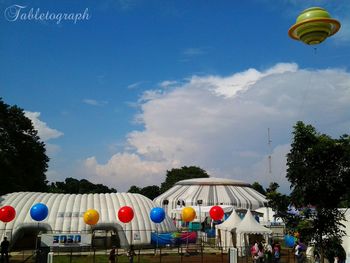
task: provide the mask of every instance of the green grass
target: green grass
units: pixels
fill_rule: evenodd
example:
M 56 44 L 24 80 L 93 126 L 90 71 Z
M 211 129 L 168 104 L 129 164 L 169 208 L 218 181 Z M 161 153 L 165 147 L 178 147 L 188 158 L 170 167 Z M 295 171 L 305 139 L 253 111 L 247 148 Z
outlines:
M 82 256 L 83 255 L 75 256 L 73 255 L 71 259 L 69 255 L 63 255 L 61 256 L 54 256 L 53 263 L 101 263 L 105 263 L 109 262 L 108 259 L 108 255 L 96 255 L 95 258 L 95 262 L 93 256 L 94 255 Z M 127 256 L 123 255 L 124 256 L 118 256 L 118 258 L 115 263 L 129 263 L 129 259 Z M 140 256 L 140 262 L 143 263 L 150 263 L 153 262 L 147 259 L 142 256 Z M 134 257 L 134 262 L 138 262 L 137 260 L 137 256 Z

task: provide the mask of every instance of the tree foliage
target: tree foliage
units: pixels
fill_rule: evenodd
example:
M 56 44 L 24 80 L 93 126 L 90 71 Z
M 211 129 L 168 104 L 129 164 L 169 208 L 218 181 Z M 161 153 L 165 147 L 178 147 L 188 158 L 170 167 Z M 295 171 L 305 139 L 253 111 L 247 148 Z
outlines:
M 350 166 L 350 139 L 348 135 L 343 135 L 338 139 L 334 139 L 327 135 L 318 133 L 314 127 L 310 125 L 306 125 L 302 122 L 298 122 L 294 128 L 293 134 L 294 136 L 290 153 L 287 156 L 287 177 L 291 184 L 291 202 L 298 208 L 312 207 L 313 213 L 303 214 L 303 220 L 308 220 L 311 224 L 311 235 L 322 252 L 325 247 L 327 239 L 337 239 L 343 234 L 340 228 L 340 222 L 343 218 L 342 212 L 338 209 L 341 204 L 347 201 L 349 188 Z
M 132 185 L 128 191 L 130 193 L 137 193 L 145 196 L 152 200 L 156 198 L 156 197 L 160 195 L 160 187 L 156 185 L 148 186 L 147 186 L 143 188 L 138 187 L 134 185 L 133 186 Z
M 117 190 L 113 188 L 109 188 L 106 186 L 102 184 L 94 184 L 87 180 L 86 179 L 78 180 L 74 178 L 68 177 L 70 178 L 66 178 L 64 182 L 55 182 L 51 183 L 48 190 L 53 193 L 77 194 L 101 193 L 115 193 L 118 191 Z
M 286 212 L 290 203 L 290 199 L 288 195 L 283 194 L 278 191 L 279 185 L 275 182 L 271 182 L 269 186 L 266 190 L 266 197 L 268 201 L 268 207 L 271 207 L 275 212 L 276 216 L 282 218 L 285 223 L 288 224 L 288 214 L 286 214 Z
M 45 145 L 40 139 L 30 119 L 25 116 L 23 110 L 16 106 L 6 105 L 0 97 L 0 177 L 1 181 L 0 188 L 0 195 L 18 191 L 43 191 L 47 190 L 47 184 L 45 172 L 47 171 L 48 163 L 49 159 L 46 154 Z
M 255 182 L 251 185 L 253 189 L 260 193 L 264 195 L 266 195 L 266 192 L 264 188 L 260 183 L 256 182 Z
M 163 193 L 169 189 L 177 182 L 183 180 L 195 178 L 209 178 L 209 176 L 206 171 L 198 167 L 194 166 L 185 166 L 181 168 L 175 168 L 167 172 L 166 176 L 166 180 L 161 184 L 160 192 Z

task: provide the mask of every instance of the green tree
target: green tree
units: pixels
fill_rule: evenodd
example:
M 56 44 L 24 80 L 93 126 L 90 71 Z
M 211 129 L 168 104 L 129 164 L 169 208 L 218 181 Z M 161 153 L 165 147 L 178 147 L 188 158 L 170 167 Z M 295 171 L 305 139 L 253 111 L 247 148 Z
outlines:
M 137 186 L 133 185 L 132 185 L 127 192 L 132 193 L 136 193 L 140 194 L 141 193 L 141 189 L 143 189 Z
M 251 185 L 253 189 L 260 193 L 264 195 L 266 195 L 266 192 L 264 188 L 260 183 L 256 182 L 255 182 Z
M 278 191 L 279 186 L 278 183 L 272 182 L 271 182 L 269 186 L 266 190 L 266 197 L 268 201 L 268 206 L 272 208 L 278 217 L 281 217 L 286 224 L 288 222 L 287 218 L 288 216 L 286 212 L 290 203 L 290 199 L 288 195 L 283 194 Z
M 343 218 L 343 214 L 338 208 L 346 197 L 345 194 L 349 190 L 350 164 L 350 139 L 348 135 L 343 135 L 338 139 L 334 139 L 327 135 L 318 133 L 314 127 L 310 125 L 306 125 L 302 122 L 298 122 L 294 127 L 293 135 L 294 136 L 290 153 L 287 154 L 287 177 L 291 184 L 291 202 L 298 208 L 314 207 L 314 212 L 303 214 L 303 220 L 308 220 L 312 235 L 311 236 L 316 242 L 317 247 L 320 249 L 322 262 L 324 258 L 324 251 L 328 239 L 339 239 L 343 234 L 340 222 Z
M 129 188 L 128 192 L 131 193 L 136 193 L 141 194 L 147 197 L 152 200 L 158 196 L 160 195 L 160 187 L 156 185 L 148 186 L 147 186 L 143 188 L 133 185 Z
M 47 191 L 47 182 L 45 173 L 47 170 L 49 159 L 46 154 L 45 145 L 40 139 L 37 132 L 34 128 L 31 120 L 25 117 L 23 110 L 16 106 L 6 105 L 0 97 L 0 178 L 1 182 L 0 187 L 0 195 L 12 192 L 21 191 Z
M 140 194 L 141 194 L 147 197 L 152 200 L 156 198 L 156 197 L 160 195 L 160 187 L 155 185 L 151 185 L 153 186 L 147 186 L 141 189 Z
M 49 187 L 49 192 L 57 193 L 76 194 L 100 193 L 113 193 L 117 192 L 117 190 L 113 188 L 109 188 L 106 186 L 102 184 L 94 184 L 87 180 L 85 179 L 79 180 L 70 177 L 65 179 L 65 182 L 53 182 Z
M 166 180 L 161 184 L 160 192 L 163 193 L 169 189 L 177 182 L 183 180 L 194 178 L 209 178 L 209 176 L 206 171 L 198 167 L 194 166 L 190 166 L 190 167 L 185 166 L 181 168 L 175 168 L 167 172 L 166 176 Z

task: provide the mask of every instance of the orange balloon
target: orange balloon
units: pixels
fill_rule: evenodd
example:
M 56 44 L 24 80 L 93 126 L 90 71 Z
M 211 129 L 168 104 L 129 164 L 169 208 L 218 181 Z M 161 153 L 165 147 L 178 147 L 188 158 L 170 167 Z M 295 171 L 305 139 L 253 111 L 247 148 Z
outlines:
M 99 214 L 96 210 L 92 209 L 88 209 L 90 210 L 87 210 L 84 214 L 83 218 L 85 223 L 89 225 L 93 225 L 97 224 L 97 223 L 99 220 Z
M 189 222 L 193 221 L 196 216 L 196 214 L 195 210 L 191 207 L 186 207 L 182 209 L 182 221 L 187 222 Z

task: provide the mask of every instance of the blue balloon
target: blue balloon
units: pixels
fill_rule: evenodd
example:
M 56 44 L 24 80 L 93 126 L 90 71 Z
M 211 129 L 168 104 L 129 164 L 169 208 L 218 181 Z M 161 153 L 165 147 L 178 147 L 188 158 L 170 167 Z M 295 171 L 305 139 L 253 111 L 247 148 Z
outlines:
M 161 223 L 165 218 L 165 212 L 163 208 L 159 207 L 154 207 L 150 212 L 150 216 L 151 220 L 155 223 Z
M 45 204 L 41 203 L 38 203 L 31 207 L 30 214 L 33 220 L 37 221 L 41 221 L 45 219 L 47 217 L 48 213 L 48 208 Z
M 284 239 L 285 243 L 286 246 L 289 247 L 294 247 L 295 243 L 295 239 L 294 236 L 288 235 L 286 235 Z

